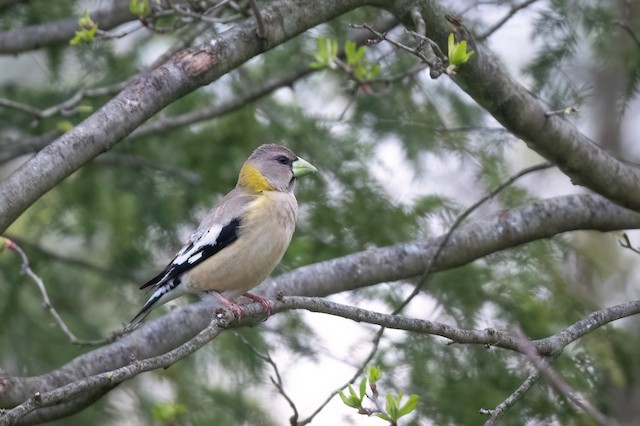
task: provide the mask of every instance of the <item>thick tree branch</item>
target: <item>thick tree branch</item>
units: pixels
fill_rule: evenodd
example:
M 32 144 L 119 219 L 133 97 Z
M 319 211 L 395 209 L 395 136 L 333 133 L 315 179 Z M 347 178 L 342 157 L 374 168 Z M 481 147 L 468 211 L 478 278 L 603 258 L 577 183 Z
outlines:
M 0 32 L 0 54 L 14 54 L 32 50 L 49 45 L 69 42 L 78 28 L 78 17 L 74 17 L 63 20 L 44 24 L 36 25 Z M 94 22 L 98 23 L 101 30 L 108 30 L 113 28 L 126 22 L 135 20 L 136 18 L 129 10 L 129 0 L 113 0 L 110 7 L 89 13 Z
M 492 53 L 475 42 L 472 35 L 436 1 L 422 0 L 417 2 L 396 0 L 392 2 L 380 0 L 377 4 L 393 13 L 405 25 L 410 27 L 414 24 L 409 12 L 413 6 L 419 7 L 426 23 L 426 36 L 441 46 L 446 46 L 449 34 L 453 32 L 461 39 L 465 39 L 476 52 L 467 63 L 460 67 L 454 80 L 458 85 L 510 131 L 525 142 L 529 147 L 556 165 L 577 184 L 587 187 L 626 207 L 640 210 L 640 195 L 637 190 L 640 185 L 640 169 L 617 159 L 600 148 L 561 116 L 545 116 L 546 109 L 536 97 L 510 76 Z
M 584 194 L 557 198 L 533 203 L 502 212 L 462 227 L 456 231 L 432 267 L 433 272 L 456 267 L 497 251 L 576 229 L 591 229 L 605 231 L 634 228 L 640 228 L 640 214 L 618 207 L 600 196 Z M 199 333 L 210 322 L 212 307 L 206 300 L 173 311 L 155 321 L 151 321 L 118 341 L 80 356 L 54 371 L 36 377 L 0 377 L 0 407 L 13 407 L 38 391 L 43 392 L 64 385 L 85 377 L 129 365 L 131 356 L 142 360 L 166 353 Z M 267 296 L 273 297 L 281 292 L 289 295 L 324 296 L 375 284 L 418 276 L 423 273 L 442 237 L 438 237 L 369 250 L 340 258 L 303 267 L 280 276 L 261 285 L 258 290 Z M 558 334 L 553 340 L 541 339 L 535 343 L 541 354 L 557 353 L 561 348 L 602 324 L 627 316 L 640 309 L 640 302 L 632 302 L 592 314 Z

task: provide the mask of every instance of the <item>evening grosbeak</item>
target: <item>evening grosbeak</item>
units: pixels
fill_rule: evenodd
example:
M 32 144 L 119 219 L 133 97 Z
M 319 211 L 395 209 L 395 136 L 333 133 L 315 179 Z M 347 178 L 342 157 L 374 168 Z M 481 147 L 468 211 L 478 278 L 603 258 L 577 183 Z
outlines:
M 152 309 L 186 293 L 211 293 L 239 316 L 242 312 L 241 307 L 233 302 L 238 296 L 243 295 L 261 303 L 269 313 L 270 309 L 267 299 L 247 293 L 268 277 L 281 260 L 291 240 L 295 227 L 298 211 L 298 205 L 294 193 L 295 179 L 316 172 L 316 168 L 284 146 L 273 144 L 266 144 L 257 148 L 245 162 L 241 169 L 236 187 L 226 195 L 212 208 L 173 259 L 162 272 L 141 287 L 155 290 L 149 299 L 124 330 L 130 330 L 140 323 Z

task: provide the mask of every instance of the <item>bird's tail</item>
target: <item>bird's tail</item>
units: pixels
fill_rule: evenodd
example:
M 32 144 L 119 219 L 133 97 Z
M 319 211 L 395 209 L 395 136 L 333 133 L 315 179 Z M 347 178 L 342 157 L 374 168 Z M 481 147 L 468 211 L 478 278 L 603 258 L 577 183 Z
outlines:
M 180 295 L 172 293 L 180 293 L 175 291 L 172 292 L 177 284 L 173 280 L 168 282 L 167 282 L 161 286 L 155 291 L 137 314 L 125 327 L 123 331 L 124 333 L 128 333 L 137 327 L 155 307 L 159 306 Z
M 124 328 L 123 332 L 127 333 L 135 329 L 146 317 L 150 313 L 154 306 L 156 302 L 160 299 L 161 295 L 156 297 L 157 290 L 152 296 L 145 304 L 142 308 L 128 324 Z

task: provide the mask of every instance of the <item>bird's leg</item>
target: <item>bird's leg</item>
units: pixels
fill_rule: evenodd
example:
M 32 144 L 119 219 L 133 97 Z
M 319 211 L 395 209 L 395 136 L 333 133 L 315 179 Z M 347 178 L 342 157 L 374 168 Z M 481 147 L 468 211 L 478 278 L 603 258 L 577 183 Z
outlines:
M 264 308 L 267 316 L 268 318 L 271 314 L 271 307 L 270 300 L 266 298 L 249 293 L 244 293 L 243 296 L 261 304 Z
M 222 295 L 218 292 L 214 290 L 208 290 L 207 293 L 214 296 L 223 304 L 225 308 L 232 310 L 236 317 L 239 319 L 243 316 L 244 312 L 242 306 L 229 300 Z

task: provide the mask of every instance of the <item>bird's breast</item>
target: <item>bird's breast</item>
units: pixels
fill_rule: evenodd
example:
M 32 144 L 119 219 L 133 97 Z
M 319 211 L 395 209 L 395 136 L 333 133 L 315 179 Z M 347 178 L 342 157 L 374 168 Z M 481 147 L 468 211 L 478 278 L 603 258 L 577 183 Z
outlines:
M 263 193 L 247 204 L 242 215 L 236 241 L 184 275 L 184 281 L 191 290 L 213 290 L 226 293 L 227 297 L 232 299 L 250 290 L 268 277 L 281 260 L 292 238 L 297 217 L 297 203 L 294 195 L 269 191 Z

